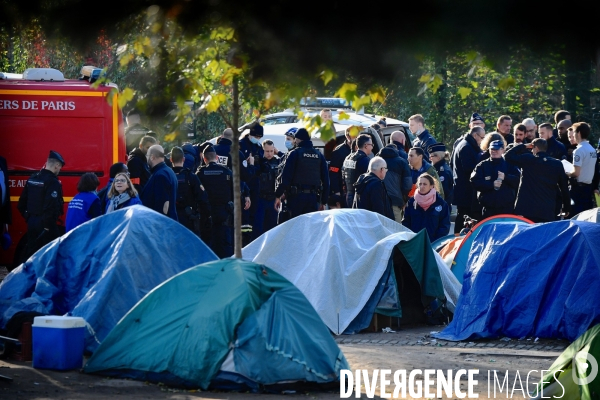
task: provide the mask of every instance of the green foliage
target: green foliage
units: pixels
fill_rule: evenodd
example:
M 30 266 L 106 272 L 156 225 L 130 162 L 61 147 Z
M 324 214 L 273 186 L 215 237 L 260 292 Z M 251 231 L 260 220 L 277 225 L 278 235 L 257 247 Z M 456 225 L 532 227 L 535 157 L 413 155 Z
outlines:
M 526 48 L 516 48 L 507 53 L 506 64 L 501 71 L 494 70 L 491 63 L 475 52 L 468 52 L 435 59 L 424 57 L 418 71 L 414 71 L 398 82 L 397 86 L 390 88 L 392 93 L 382 108 L 383 113 L 406 121 L 413 114 L 420 113 L 424 116 L 427 126 L 438 140 L 450 144 L 468 129 L 469 118 L 473 112 L 478 112 L 486 120 L 486 132 L 494 131 L 497 118 L 504 114 L 510 115 L 515 123 L 529 117 L 534 118 L 536 123 L 553 122 L 553 115 L 557 110 L 565 108 L 566 72 L 562 57 L 555 53 L 548 53 L 545 57 L 534 56 Z

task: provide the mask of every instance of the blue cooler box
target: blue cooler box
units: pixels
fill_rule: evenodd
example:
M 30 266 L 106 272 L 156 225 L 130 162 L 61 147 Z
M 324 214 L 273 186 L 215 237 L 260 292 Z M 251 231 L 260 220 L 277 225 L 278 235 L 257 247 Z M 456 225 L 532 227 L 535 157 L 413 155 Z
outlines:
M 53 316 L 41 316 L 34 318 L 34 322 L 32 326 L 32 335 L 33 367 L 41 369 L 68 370 L 81 368 L 83 361 L 85 322 L 83 318 L 77 317 Z

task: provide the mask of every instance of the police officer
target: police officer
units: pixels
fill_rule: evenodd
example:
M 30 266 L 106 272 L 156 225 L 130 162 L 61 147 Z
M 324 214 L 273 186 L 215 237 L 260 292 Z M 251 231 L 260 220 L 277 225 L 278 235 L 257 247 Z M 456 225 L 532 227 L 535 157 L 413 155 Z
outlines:
M 217 155 L 217 164 L 223 165 L 232 170 L 232 164 L 231 149 L 233 137 L 233 130 L 230 128 L 226 128 L 219 139 L 217 140 L 217 144 L 213 147 Z M 240 167 L 240 177 L 242 181 L 247 182 L 253 172 L 253 167 L 251 171 L 247 165 L 254 166 L 254 158 L 246 156 L 240 149 L 239 153 Z
M 234 254 L 233 241 L 233 175 L 231 170 L 224 166 L 217 163 L 217 155 L 212 146 L 207 146 L 203 152 L 204 165 L 199 168 L 197 176 L 207 193 L 211 211 L 212 221 L 212 228 L 208 235 L 203 235 L 202 239 L 205 241 L 218 257 L 223 258 L 229 257 Z M 250 205 L 250 197 L 245 197 L 245 209 L 248 209 Z
M 359 176 L 367 172 L 370 159 L 369 156 L 372 152 L 373 148 L 373 144 L 370 135 L 366 134 L 360 134 L 356 140 L 358 148 L 356 152 L 349 154 L 344 161 L 342 171 L 347 191 L 346 196 L 346 203 L 350 208 L 353 203 L 355 190 L 354 183 L 358 180 Z
M 152 145 L 147 152 L 148 159 L 147 161 L 152 175 L 145 186 L 140 196 L 143 205 L 171 218 L 178 222 L 176 208 L 177 186 L 177 178 L 172 169 L 168 167 L 164 161 L 165 157 L 163 147 L 159 145 Z
M 490 158 L 482 161 L 475 168 L 470 178 L 473 187 L 477 192 L 477 198 L 479 203 L 483 210 L 482 217 L 487 218 L 495 215 L 504 214 L 513 214 L 515 201 L 520 179 L 520 172 L 516 167 L 508 163 L 502 156 L 504 153 L 504 142 L 501 140 L 496 140 L 491 142 L 489 146 L 490 154 Z
M 352 153 L 351 146 L 352 139 L 350 134 L 351 130 L 351 126 L 345 130 L 345 141 L 336 147 L 331 154 L 331 157 L 329 165 L 329 169 L 330 189 L 332 194 L 343 196 L 345 200 L 346 190 L 342 170 L 345 159 Z M 348 207 L 344 203 L 343 206 Z
M 429 146 L 428 151 L 430 155 L 430 159 L 439 177 L 439 179 L 443 189 L 443 198 L 448 204 L 452 204 L 454 188 L 453 176 L 452 171 L 448 165 L 445 158 L 446 152 L 446 146 L 442 143 L 438 143 Z
M 284 146 L 285 146 L 287 150 L 285 153 L 279 150 L 277 154 L 281 161 L 283 161 L 284 156 L 285 156 L 295 147 L 294 136 L 298 128 L 294 127 L 292 127 L 285 132 L 285 139 Z
M 29 178 L 19 200 L 17 208 L 25 219 L 28 227 L 27 236 L 27 244 L 23 261 L 27 259 L 42 247 L 62 234 L 64 229 L 59 223 L 59 218 L 63 213 L 63 196 L 62 185 L 57 176 L 65 163 L 63 157 L 57 152 L 51 150 L 44 168 Z
M 478 163 L 479 156 L 481 152 L 480 144 L 485 136 L 485 130 L 479 126 L 474 126 L 457 145 L 452 155 L 452 163 L 454 186 L 453 204 L 457 206 L 457 214 L 455 224 L 454 233 L 460 233 L 464 226 L 465 216 L 476 218 L 477 211 L 475 206 L 477 201 L 475 192 L 470 181 L 470 177 L 474 169 Z
M 529 144 L 519 144 L 507 150 L 504 157 L 507 162 L 521 168 L 521 177 L 515 205 L 515 214 L 522 215 L 535 223 L 557 221 L 556 208 L 557 191 L 562 199 L 562 209 L 567 217 L 571 209 L 567 178 L 562 163 L 546 154 L 547 143 L 544 139 L 536 138 Z M 530 153 L 527 148 L 532 149 Z
M 247 234 L 245 235 L 245 241 L 248 242 L 255 238 L 255 234 L 252 232 L 255 221 L 256 207 L 258 203 L 259 185 L 258 177 L 261 169 L 260 160 L 262 160 L 264 155 L 260 140 L 263 136 L 264 132 L 262 125 L 257 122 L 249 126 L 249 133 L 239 141 L 240 150 L 243 154 L 244 158 L 248 165 L 249 175 L 248 179 L 245 181 L 250 189 L 251 207 L 243 213 L 242 219 L 243 229 Z
M 139 147 L 130 152 L 127 162 L 127 167 L 129 171 L 131 180 L 138 193 L 142 193 L 143 189 L 150 177 L 151 173 L 147 161 L 147 152 L 150 147 L 157 143 L 155 138 L 151 136 L 144 136 L 140 141 Z
M 584 122 L 578 122 L 573 125 L 573 129 L 577 145 L 573 153 L 573 158 L 574 172 L 569 174 L 570 179 L 570 196 L 574 203 L 571 215 L 575 215 L 583 211 L 593 208 L 593 196 L 594 189 L 592 185 L 597 158 L 597 154 L 594 148 L 590 144 L 588 140 L 591 130 L 589 125 Z
M 286 159 L 275 193 L 275 209 L 279 211 L 281 204 L 281 197 L 285 194 L 291 217 L 323 209 L 323 205 L 327 203 L 330 188 L 327 162 L 322 154 L 314 148 L 307 129 L 299 128 L 295 135 L 296 148 L 292 150 Z
M 295 134 L 299 128 L 293 127 L 285 131 L 285 146 L 287 150 L 285 153 L 279 152 L 280 160 L 277 173 L 276 183 L 276 187 L 281 184 L 281 173 L 285 164 L 285 162 L 288 156 L 295 147 L 296 146 L 295 139 Z M 284 195 L 281 200 L 281 211 L 277 215 L 277 224 L 281 224 L 292 218 L 291 217 L 287 204 L 287 201 Z
M 264 158 L 260 161 L 261 169 L 259 176 L 259 194 L 256 215 L 255 224 L 253 230 L 257 237 L 269 230 L 277 225 L 277 213 L 273 207 L 275 198 L 275 185 L 280 161 L 279 157 L 275 155 L 275 147 L 273 141 L 269 140 L 265 140 L 262 144 L 264 153 Z
M 171 156 L 172 168 L 177 177 L 177 187 L 176 210 L 179 222 L 195 233 L 200 237 L 201 231 L 201 223 L 203 216 L 205 221 L 210 217 L 210 208 L 207 195 L 197 176 L 188 168 L 184 167 L 185 159 L 185 154 L 182 148 L 178 147 L 174 147 L 171 152 Z

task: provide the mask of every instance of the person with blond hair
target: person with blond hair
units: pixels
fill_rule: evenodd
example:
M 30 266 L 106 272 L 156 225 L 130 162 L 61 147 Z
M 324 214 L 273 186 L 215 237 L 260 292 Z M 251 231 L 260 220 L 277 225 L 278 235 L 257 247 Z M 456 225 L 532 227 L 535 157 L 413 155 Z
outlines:
M 428 162 L 430 161 L 428 150 L 428 147 L 436 143 L 436 140 L 424 126 L 425 122 L 423 116 L 420 114 L 416 114 L 409 117 L 409 128 L 413 133 L 416 137 L 412 145 L 414 147 L 419 147 L 423 149 L 424 155 L 424 160 Z
M 138 204 L 142 204 L 142 202 L 138 195 L 138 193 L 131 180 L 128 173 L 124 172 L 120 172 L 115 175 L 107 195 L 106 214 L 107 214 L 120 209 Z

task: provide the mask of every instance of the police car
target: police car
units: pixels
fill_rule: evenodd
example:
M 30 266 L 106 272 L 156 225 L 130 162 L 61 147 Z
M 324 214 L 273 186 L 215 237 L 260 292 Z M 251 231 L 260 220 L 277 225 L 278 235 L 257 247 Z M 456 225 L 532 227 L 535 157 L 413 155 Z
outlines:
M 351 125 L 363 127 L 372 137 L 374 145 L 373 153 L 377 153 L 382 147 L 389 143 L 390 134 L 397 130 L 404 132 L 408 148 L 415 138 L 406 122 L 391 118 L 373 114 L 365 114 L 363 110 L 355 113 L 350 104 L 343 99 L 318 97 L 313 99 L 301 99 L 300 108 L 304 115 L 311 117 L 318 114 L 322 109 L 330 109 L 332 113 L 332 119 L 337 133 L 335 139 L 325 143 L 319 138 L 313 138 L 313 143 L 315 147 L 320 149 L 328 160 L 331 152 L 337 145 L 343 143 L 345 139 L 344 133 L 346 128 Z M 290 109 L 281 112 L 265 115 L 261 120 L 265 133 L 263 140 L 272 139 L 278 149 L 282 148 L 285 140 L 284 132 L 293 127 L 299 127 L 303 126 L 298 121 L 298 115 L 294 110 Z M 373 129 L 366 129 L 378 123 L 383 117 L 386 121 L 386 126 L 380 128 L 381 136 L 372 134 L 377 132 Z M 339 119 L 342 111 L 347 115 L 348 119 Z M 266 136 L 269 131 L 269 137 Z

